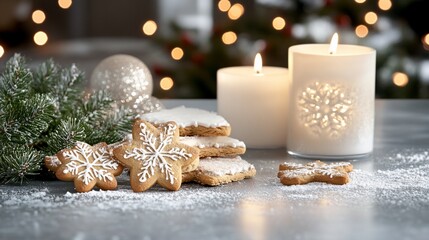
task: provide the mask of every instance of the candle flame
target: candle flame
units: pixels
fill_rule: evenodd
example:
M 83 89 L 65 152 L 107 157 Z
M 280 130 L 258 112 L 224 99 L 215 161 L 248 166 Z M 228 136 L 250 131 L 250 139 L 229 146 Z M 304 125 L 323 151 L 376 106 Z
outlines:
M 260 74 L 262 71 L 262 58 L 260 54 L 261 53 L 257 53 L 254 60 L 254 69 L 257 74 Z
M 338 35 L 337 33 L 333 33 L 335 34 L 333 35 L 331 40 L 329 49 L 330 53 L 330 54 L 334 54 L 336 52 L 338 44 Z

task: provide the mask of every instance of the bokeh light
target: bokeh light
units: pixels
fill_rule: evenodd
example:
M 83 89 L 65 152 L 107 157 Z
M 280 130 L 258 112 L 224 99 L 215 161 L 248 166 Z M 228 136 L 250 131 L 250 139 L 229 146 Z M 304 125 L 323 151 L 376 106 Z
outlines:
M 235 43 L 237 40 L 237 36 L 234 32 L 230 31 L 226 32 L 222 35 L 222 41 L 224 44 L 229 45 Z
M 367 27 L 364 25 L 360 25 L 356 27 L 355 30 L 356 35 L 360 38 L 364 38 L 368 35 L 369 31 Z
M 5 51 L 4 49 L 0 44 L 0 58 L 4 55 Z
M 72 4 L 72 0 L 58 0 L 58 4 L 62 9 L 66 9 L 70 8 Z
M 392 76 L 392 80 L 395 85 L 399 87 L 404 87 L 408 84 L 409 80 L 408 76 L 404 73 L 400 72 L 395 72 Z
M 218 3 L 218 7 L 220 11 L 225 12 L 226 12 L 230 9 L 231 5 L 230 1 L 228 0 L 220 0 Z
M 38 45 L 41 46 L 46 44 L 48 40 L 48 36 L 45 32 L 41 31 L 36 32 L 33 38 L 34 42 Z
M 355 0 L 356 3 L 363 3 L 367 0 Z
M 429 45 L 429 33 L 427 34 L 426 35 L 422 37 L 422 41 L 425 48 L 426 49 L 428 49 Z
M 286 27 L 286 22 L 284 18 L 280 17 L 277 17 L 273 19 L 272 24 L 274 29 L 276 30 L 280 30 L 284 29 L 285 25 Z
M 237 3 L 233 5 L 232 5 L 230 9 L 228 11 L 228 17 L 232 20 L 236 20 L 240 18 L 244 13 L 244 8 L 242 4 Z
M 371 25 L 376 23 L 378 19 L 378 17 L 376 13 L 372 12 L 368 12 L 367 14 L 366 12 L 364 19 L 365 17 L 365 21 L 366 23 Z
M 157 26 L 156 22 L 152 20 L 149 20 L 145 22 L 142 27 L 142 30 L 145 35 L 150 36 L 154 34 L 157 30 Z
M 174 83 L 173 79 L 170 77 L 165 77 L 160 80 L 160 85 L 161 89 L 166 91 L 171 89 L 173 87 Z
M 175 60 L 179 60 L 184 56 L 184 52 L 182 48 L 178 47 L 174 47 L 176 48 L 172 49 L 171 53 L 171 57 Z
M 37 24 L 41 24 L 45 21 L 46 17 L 45 13 L 41 10 L 35 10 L 32 14 L 32 18 L 33 22 Z
M 378 7 L 382 10 L 386 11 L 390 9 L 391 9 L 392 5 L 392 4 L 391 0 L 379 0 L 378 5 Z

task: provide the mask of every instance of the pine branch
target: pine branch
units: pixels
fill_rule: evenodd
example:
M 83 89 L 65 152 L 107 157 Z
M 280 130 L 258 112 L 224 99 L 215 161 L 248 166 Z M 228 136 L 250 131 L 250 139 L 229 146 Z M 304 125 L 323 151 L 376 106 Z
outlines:
M 89 127 L 79 118 L 74 118 L 70 117 L 70 118 L 60 121 L 59 125 L 47 136 L 45 140 L 47 145 L 46 150 L 47 154 L 52 155 L 63 149 L 72 147 L 76 141 L 87 141 L 87 132 L 89 131 Z
M 45 95 L 36 94 L 25 99 L 14 98 L 2 107 L 2 114 L 0 114 L 0 121 L 2 124 L 0 127 L 0 138 L 3 142 L 7 140 L 8 141 L 19 144 L 33 144 L 40 136 L 44 132 L 48 129 L 49 125 L 53 119 L 54 111 L 52 99 Z
M 25 59 L 19 54 L 15 54 L 11 59 L 7 61 L 5 69 L 3 73 L 0 77 L 0 109 L 6 103 L 16 98 L 22 97 L 26 95 L 29 91 L 30 87 L 28 83 L 32 81 L 32 75 L 31 70 L 25 67 Z
M 77 140 L 93 144 L 100 142 L 112 143 L 122 140 L 123 136 L 131 130 L 131 115 L 125 113 L 125 109 L 112 111 L 113 100 L 105 93 L 101 92 L 95 93 L 87 98 L 83 98 L 84 92 L 81 88 L 83 74 L 74 64 L 69 68 L 62 68 L 51 60 L 44 63 L 36 70 L 32 71 L 26 67 L 24 58 L 17 54 L 7 62 L 4 72 L 0 75 L 0 183 L 23 182 L 27 176 L 39 174 L 44 156 L 48 154 L 52 155 L 65 148 L 70 148 Z
M 27 176 L 35 175 L 41 170 L 40 163 L 41 156 L 40 156 L 38 151 L 28 147 L 19 145 L 13 147 L 7 148 L 0 150 L 0 183 L 4 184 L 11 183 L 23 183 Z

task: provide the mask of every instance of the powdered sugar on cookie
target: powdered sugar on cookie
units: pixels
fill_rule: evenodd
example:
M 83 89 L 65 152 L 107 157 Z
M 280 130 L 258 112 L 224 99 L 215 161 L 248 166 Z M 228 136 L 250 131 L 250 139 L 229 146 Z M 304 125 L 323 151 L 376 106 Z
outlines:
M 244 160 L 239 157 L 233 158 L 211 158 L 201 159 L 199 164 L 198 170 L 208 175 L 215 176 L 233 175 L 235 174 L 242 173 L 250 171 L 255 170 L 255 167 L 251 164 Z
M 239 147 L 244 148 L 246 147 L 244 142 L 236 139 L 225 136 L 206 137 L 192 136 L 188 136 L 186 137 L 180 137 L 180 142 L 186 144 L 190 146 L 201 148 L 205 148 L 209 147 L 210 148 L 215 147 L 213 148 L 231 147 L 235 148 Z
M 150 122 L 154 124 L 158 124 L 165 123 L 170 121 L 174 121 L 178 126 L 182 128 L 189 127 L 196 127 L 201 126 L 211 128 L 230 126 L 226 119 L 214 112 L 210 112 L 205 110 L 194 108 L 189 108 L 182 106 L 170 109 L 166 109 L 156 112 L 148 113 L 139 115 L 136 117 Z

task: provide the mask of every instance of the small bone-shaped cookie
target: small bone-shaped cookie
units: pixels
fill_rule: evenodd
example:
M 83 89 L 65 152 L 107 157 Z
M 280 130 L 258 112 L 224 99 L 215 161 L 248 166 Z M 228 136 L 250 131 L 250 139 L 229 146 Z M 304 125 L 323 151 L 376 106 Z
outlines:
M 340 185 L 348 183 L 349 179 L 348 172 L 351 172 L 353 170 L 353 166 L 348 162 L 338 162 L 327 164 L 318 160 L 317 161 L 305 164 L 290 163 L 286 163 L 280 164 L 278 176 L 282 184 L 287 185 L 296 185 L 305 184 L 311 182 L 323 182 L 327 183 Z

